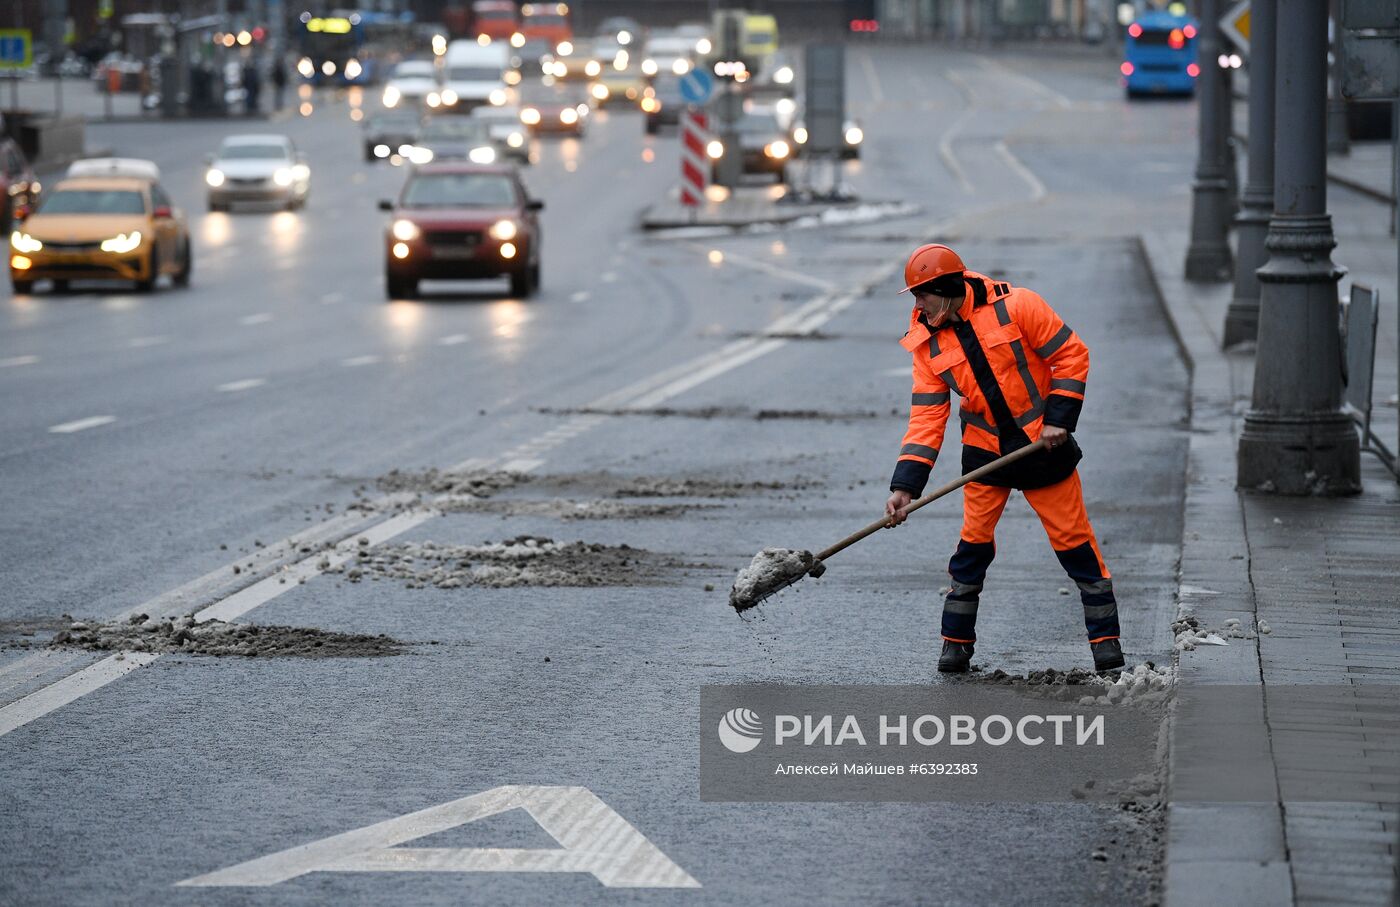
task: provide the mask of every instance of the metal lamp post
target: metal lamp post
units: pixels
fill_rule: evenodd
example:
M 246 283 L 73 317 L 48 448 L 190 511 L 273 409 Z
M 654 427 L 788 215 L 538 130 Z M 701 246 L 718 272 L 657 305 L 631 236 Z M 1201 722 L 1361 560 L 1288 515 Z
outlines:
M 1265 242 L 1273 207 L 1275 136 L 1275 74 L 1276 0 L 1251 0 L 1251 42 L 1249 66 L 1248 125 L 1249 144 L 1247 181 L 1241 199 L 1241 209 L 1236 220 L 1238 241 L 1234 293 L 1226 314 L 1223 343 L 1226 348 L 1257 339 L 1260 287 L 1257 271 L 1268 259 Z
M 1336 244 L 1326 203 L 1327 0 L 1277 0 L 1277 60 L 1289 61 L 1276 69 L 1277 141 L 1273 214 L 1266 242 L 1270 260 L 1260 270 L 1260 310 L 1252 408 L 1247 414 L 1239 448 L 1238 483 L 1243 488 L 1293 495 L 1354 493 L 1360 490 L 1359 440 L 1349 417 L 1342 410 L 1341 344 L 1336 283 L 1340 275 L 1329 255 Z
M 1219 22 L 1220 0 L 1201 0 L 1199 51 L 1201 70 L 1197 85 L 1199 101 L 1199 146 L 1193 193 L 1190 242 L 1185 263 L 1185 279 L 1197 282 L 1220 282 L 1228 279 L 1231 273 L 1232 257 L 1227 235 L 1231 209 L 1226 172 L 1226 138 L 1221 107 L 1229 102 L 1224 96 L 1225 80 L 1217 61 L 1222 45 Z

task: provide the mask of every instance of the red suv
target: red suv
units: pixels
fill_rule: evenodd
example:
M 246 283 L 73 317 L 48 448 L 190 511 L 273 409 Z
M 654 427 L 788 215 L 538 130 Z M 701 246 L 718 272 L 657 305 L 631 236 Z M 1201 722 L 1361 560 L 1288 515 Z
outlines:
M 380 208 L 394 214 L 385 234 L 386 287 L 388 298 L 414 298 L 421 279 L 480 279 L 509 276 L 512 296 L 529 297 L 539 286 L 541 233 L 538 217 L 544 202 L 530 198 L 513 165 L 487 165 L 453 162 L 421 166 L 410 175 L 397 202 L 380 201 Z

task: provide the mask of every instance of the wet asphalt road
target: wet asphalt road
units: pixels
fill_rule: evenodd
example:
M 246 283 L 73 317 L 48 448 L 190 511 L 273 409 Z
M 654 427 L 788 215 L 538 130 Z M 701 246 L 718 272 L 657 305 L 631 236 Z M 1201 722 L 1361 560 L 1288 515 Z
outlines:
M 702 804 L 697 791 L 698 686 L 708 683 L 936 683 L 937 611 L 960 515 L 951 500 L 843 554 L 823 580 L 804 583 L 742 622 L 723 603 L 731 574 L 763 545 L 824 546 L 878 516 L 904 424 L 909 360 L 896 343 L 908 316 L 891 266 L 934 233 L 952 240 L 972 267 L 1038 290 L 1091 345 L 1090 393 L 1079 431 L 1088 506 L 1117 583 L 1130 659 L 1166 658 L 1180 529 L 1185 373 L 1131 236 L 1134 222 L 1178 207 L 1191 170 L 1191 105 L 1124 105 L 1107 61 L 986 57 L 897 47 L 880 56 L 852 53 L 849 90 L 869 143 L 849 177 L 864 198 L 915 202 L 916 216 L 839 228 L 655 239 L 633 229 L 639 210 L 675 183 L 675 137 L 644 138 L 638 115 L 602 115 L 585 141 L 543 141 L 525 181 L 545 203 L 544 289 L 534 300 L 511 300 L 503 283 L 429 286 L 425 300 L 386 302 L 380 280 L 383 218 L 373 203 L 398 189 L 401 172 L 363 164 L 345 98 L 321 98 L 312 116 L 278 123 L 312 159 L 312 202 L 303 213 L 204 213 L 200 160 L 235 123 L 92 126 L 89 143 L 156 159 L 195 236 L 195 285 L 146 296 L 110 288 L 6 299 L 0 311 L 0 362 L 36 357 L 1 370 L 0 621 L 25 620 L 119 615 L 208 574 L 189 606 L 223 599 L 248 582 L 231 570 L 270 543 L 334 518 L 351 535 L 382 519 L 346 511 L 385 472 L 462 464 L 528 466 L 535 480 L 497 496 L 501 509 L 434 517 L 394 540 L 473 545 L 526 534 L 646 548 L 686 562 L 641 585 L 607 588 L 422 589 L 325 575 L 290 584 L 244 619 L 397 637 L 413 645 L 393 659 L 272 660 L 169 656 L 0 737 L 0 901 L 27 904 L 636 903 L 1066 903 L 1141 899 L 1153 876 L 1154 826 L 1090 805 Z M 606 888 L 582 873 L 314 873 L 267 888 L 183 889 L 183 879 L 507 784 L 579 785 L 593 792 L 703 886 L 698 890 Z M 983 604 L 977 661 L 1009 670 L 1086 665 L 1077 605 L 1030 510 L 1015 500 L 1004 518 Z M 604 498 L 619 480 L 690 476 L 787 486 L 712 499 L 664 498 L 691 508 L 653 519 L 564 521 L 511 503 Z M 518 811 L 419 840 L 422 847 L 553 847 L 552 840 Z M 0 650 L 0 705 L 100 660 L 87 654 L 34 668 L 22 649 Z M 832 315 L 814 338 L 784 341 L 737 365 L 722 351 L 805 306 Z M 50 426 L 104 414 L 116 420 L 75 434 L 51 434 Z M 641 414 L 579 416 L 578 410 L 628 405 Z M 811 411 L 803 418 L 754 419 L 758 409 Z M 956 457 L 944 456 L 933 481 L 952 478 Z

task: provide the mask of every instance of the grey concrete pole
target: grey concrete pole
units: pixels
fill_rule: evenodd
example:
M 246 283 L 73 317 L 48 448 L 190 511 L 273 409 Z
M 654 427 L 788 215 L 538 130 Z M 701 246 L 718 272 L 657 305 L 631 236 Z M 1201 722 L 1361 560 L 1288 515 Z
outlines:
M 1222 69 L 1221 73 L 1223 85 L 1221 95 L 1223 102 L 1219 109 L 1223 139 L 1224 170 L 1226 182 L 1226 196 L 1228 203 L 1228 211 L 1227 224 L 1232 224 L 1239 212 L 1239 198 L 1240 190 L 1237 151 L 1234 136 L 1235 110 L 1234 85 L 1234 69 Z M 1226 52 L 1232 52 L 1234 47 L 1225 42 L 1221 43 L 1226 45 Z
M 1222 45 L 1219 28 L 1220 0 L 1201 0 L 1199 48 L 1201 71 L 1197 86 L 1199 117 L 1199 136 L 1198 159 L 1193 190 L 1191 237 L 1185 263 L 1185 278 L 1197 282 L 1220 282 L 1228 279 L 1232 271 L 1232 257 L 1227 238 L 1231 206 L 1228 196 L 1225 141 L 1221 105 L 1229 102 L 1223 96 L 1225 81 L 1217 61 Z
M 1227 348 L 1256 339 L 1259 313 L 1260 283 L 1256 272 L 1268 259 L 1265 242 L 1273 207 L 1275 136 L 1275 78 L 1276 0 L 1251 0 L 1251 50 L 1248 75 L 1248 165 L 1246 185 L 1241 197 L 1241 210 L 1236 220 L 1237 236 L 1234 294 L 1226 315 L 1223 344 Z
M 1276 66 L 1276 150 L 1273 216 L 1266 242 L 1270 260 L 1259 272 L 1261 299 L 1252 409 L 1247 414 L 1239 448 L 1238 483 L 1241 488 L 1291 495 L 1356 493 L 1360 490 L 1359 440 L 1350 418 L 1342 412 L 1341 350 L 1337 285 L 1339 274 L 1329 256 L 1336 244 L 1326 202 L 1327 0 L 1277 0 L 1277 59 L 1288 64 Z

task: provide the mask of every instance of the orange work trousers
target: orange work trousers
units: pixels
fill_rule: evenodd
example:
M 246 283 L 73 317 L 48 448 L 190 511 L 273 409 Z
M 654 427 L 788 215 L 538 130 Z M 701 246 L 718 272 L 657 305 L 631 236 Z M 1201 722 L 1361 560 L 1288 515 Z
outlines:
M 1077 470 L 1064 480 L 1049 486 L 1021 491 L 1039 517 L 1060 563 L 1080 591 L 1087 633 L 1091 642 L 1119 637 L 1118 617 L 1110 573 L 1104 562 L 1085 509 L 1081 482 Z M 974 642 L 977 608 L 986 572 L 995 555 L 994 532 L 1012 489 L 972 482 L 964 487 L 964 520 L 958 547 L 948 566 L 952 585 L 944 606 L 942 634 L 945 639 L 960 642 Z

